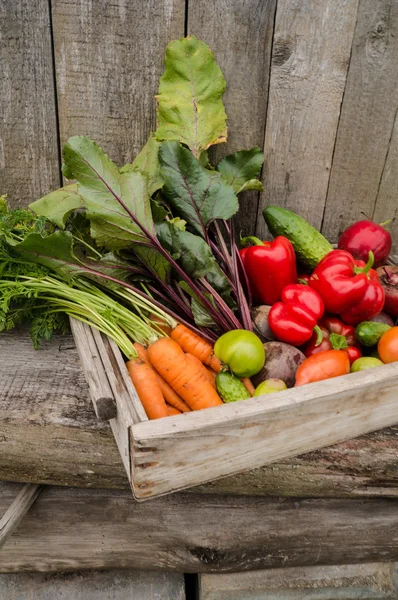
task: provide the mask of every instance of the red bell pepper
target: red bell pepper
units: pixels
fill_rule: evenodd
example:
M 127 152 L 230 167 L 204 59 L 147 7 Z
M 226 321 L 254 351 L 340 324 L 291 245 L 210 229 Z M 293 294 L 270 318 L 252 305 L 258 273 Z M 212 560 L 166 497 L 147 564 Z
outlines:
M 385 299 L 385 293 L 375 269 L 370 269 L 367 274 L 368 281 L 366 290 L 360 302 L 342 312 L 340 316 L 347 323 L 351 325 L 355 325 L 363 321 L 369 321 L 380 312 L 383 310 Z M 365 263 L 361 260 L 357 260 L 355 263 L 357 268 L 365 268 Z
M 250 236 L 240 240 L 243 245 L 251 242 L 256 245 L 240 250 L 240 254 L 249 282 L 251 291 L 254 298 L 264 304 L 271 305 L 280 300 L 283 288 L 287 285 L 297 282 L 296 259 L 294 249 L 290 241 L 286 238 L 282 236 L 277 236 L 273 242 L 263 242 L 255 237 Z
M 324 317 L 318 324 L 322 333 L 323 338 L 320 344 L 317 345 L 317 334 L 314 332 L 309 340 L 302 350 L 306 357 L 312 356 L 314 354 L 332 349 L 337 350 L 342 350 L 347 354 L 351 365 L 357 359 L 363 355 L 358 345 L 355 335 L 355 328 L 342 322 L 340 319 L 333 317 Z
M 274 304 L 269 313 L 268 320 L 270 328 L 276 339 L 297 346 L 301 345 L 310 339 L 315 329 L 318 336 L 318 341 L 321 342 L 322 338 L 321 332 L 316 322 L 323 316 L 324 310 L 324 304 L 321 298 L 317 292 L 306 285 L 300 284 L 293 284 L 285 287 L 282 292 L 282 301 Z
M 309 280 L 309 284 L 313 289 L 317 291 L 324 301 L 326 311 L 330 313 L 340 314 L 360 302 L 365 294 L 368 284 L 367 273 L 372 266 L 373 262 L 373 254 L 370 252 L 369 261 L 365 267 L 357 267 L 354 259 L 351 254 L 343 250 L 333 250 L 322 259 L 313 272 Z

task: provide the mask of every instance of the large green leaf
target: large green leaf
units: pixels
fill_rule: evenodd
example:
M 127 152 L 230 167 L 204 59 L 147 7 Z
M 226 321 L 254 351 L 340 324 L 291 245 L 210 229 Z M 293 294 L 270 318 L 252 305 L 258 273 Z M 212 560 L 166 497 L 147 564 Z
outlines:
M 47 218 L 61 228 L 64 228 L 69 215 L 75 210 L 84 206 L 84 202 L 78 191 L 78 185 L 74 183 L 59 189 L 37 200 L 29 205 L 29 208 L 36 214 Z
M 13 246 L 13 250 L 17 252 L 20 256 L 29 261 L 35 263 L 40 264 L 58 273 L 63 277 L 67 279 L 74 275 L 82 271 L 82 269 L 77 263 L 77 259 L 73 250 L 73 237 L 71 233 L 66 231 L 58 231 L 46 237 L 43 237 L 37 233 L 28 234 L 23 241 Z
M 220 69 L 215 61 L 214 56 L 209 47 L 193 36 L 171 42 L 166 51 L 165 64 L 165 70 L 160 80 L 158 99 L 158 125 L 155 135 L 158 140 L 177 140 L 187 145 L 196 158 L 211 145 L 225 142 L 227 135 L 226 115 L 222 99 L 226 84 Z
M 133 214 L 138 221 L 147 231 L 154 233 L 147 179 L 141 172 L 134 170 L 121 172 L 98 145 L 87 137 L 76 136 L 69 139 L 63 150 L 64 165 L 63 172 L 68 179 L 76 179 L 79 185 L 78 190 L 84 201 L 87 216 L 91 224 L 91 235 L 99 245 L 111 250 L 131 247 L 134 242 L 146 240 L 145 235 L 129 213 Z
M 263 187 L 261 183 L 257 178 L 260 172 L 264 160 L 264 156 L 259 147 L 253 147 L 252 149 L 239 151 L 226 157 L 218 164 L 216 168 L 221 174 L 227 183 L 233 187 L 236 193 L 248 190 L 257 190 L 262 191 Z
M 229 219 L 237 212 L 239 207 L 237 197 L 232 187 L 226 183 L 218 172 L 211 172 L 205 169 L 189 150 L 183 147 L 177 142 L 163 142 L 160 147 L 159 156 L 161 167 L 161 172 L 165 182 L 162 192 L 175 212 L 187 221 L 188 225 L 197 233 L 206 238 L 206 230 L 210 223 L 216 219 Z
M 160 173 L 160 168 L 158 156 L 160 142 L 155 139 L 154 134 L 151 134 L 147 142 L 133 162 L 132 164 L 127 165 L 120 170 L 121 172 L 125 172 L 137 170 L 144 174 L 148 180 L 148 189 L 151 196 L 163 186 L 163 179 Z

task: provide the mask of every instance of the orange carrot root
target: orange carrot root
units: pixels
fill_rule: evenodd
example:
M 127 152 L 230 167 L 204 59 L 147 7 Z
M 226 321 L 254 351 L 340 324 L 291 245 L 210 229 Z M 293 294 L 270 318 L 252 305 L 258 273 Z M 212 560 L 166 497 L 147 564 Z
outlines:
M 255 392 L 255 388 L 250 378 L 246 377 L 245 378 L 241 378 L 240 380 L 244 385 L 246 389 L 250 394 L 253 398 Z
M 162 392 L 166 402 L 167 403 L 175 408 L 180 412 L 190 412 L 191 410 L 190 408 L 184 401 L 171 387 L 163 378 L 160 374 L 156 372 L 158 384 Z
M 159 373 L 179 396 L 181 397 L 192 410 L 197 410 L 217 406 L 223 404 L 221 399 L 204 374 L 193 361 L 188 359 L 177 342 L 169 338 L 161 338 L 149 346 L 148 351 L 148 355 L 151 363 Z
M 193 363 L 197 365 L 198 369 L 202 372 L 211 385 L 215 388 L 215 379 L 211 374 L 204 364 L 195 356 L 189 353 L 186 353 L 186 355 L 187 359 L 193 361 Z
M 180 411 L 174 407 L 166 403 L 167 409 L 168 411 L 168 415 L 171 416 L 179 414 L 182 414 L 181 411 Z
M 195 333 L 189 330 L 185 325 L 179 324 L 172 330 L 171 335 L 172 339 L 176 341 L 185 352 L 194 355 L 203 363 L 209 366 L 218 373 L 221 369 L 221 364 L 213 352 L 213 346 L 208 342 Z
M 149 419 L 155 419 L 168 416 L 168 410 L 164 398 L 157 381 L 156 374 L 150 364 L 146 363 L 139 358 L 135 358 L 127 362 L 126 365 L 133 383 L 147 415 Z
M 171 335 L 172 329 L 165 321 L 158 316 L 151 313 L 149 317 L 152 322 L 156 324 L 158 328 L 159 329 L 164 333 L 169 336 Z

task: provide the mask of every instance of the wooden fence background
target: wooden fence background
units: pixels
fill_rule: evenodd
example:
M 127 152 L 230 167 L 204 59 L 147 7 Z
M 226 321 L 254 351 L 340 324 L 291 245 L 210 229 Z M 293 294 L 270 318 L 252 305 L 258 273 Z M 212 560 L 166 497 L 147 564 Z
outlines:
M 398 0 L 0 0 L 0 191 L 8 194 L 13 206 L 23 206 L 60 185 L 60 148 L 70 135 L 86 134 L 95 139 L 120 166 L 135 157 L 155 125 L 155 96 L 167 42 L 187 34 L 195 34 L 211 46 L 228 82 L 225 100 L 229 121 L 229 143 L 215 150 L 218 157 L 235 150 L 257 145 L 265 149 L 265 163 L 263 171 L 264 194 L 247 193 L 239 224 L 246 234 L 266 235 L 260 209 L 271 201 L 297 211 L 334 241 L 345 225 L 361 217 L 360 210 L 379 221 L 398 216 Z M 393 236 L 398 239 L 398 217 L 392 225 Z

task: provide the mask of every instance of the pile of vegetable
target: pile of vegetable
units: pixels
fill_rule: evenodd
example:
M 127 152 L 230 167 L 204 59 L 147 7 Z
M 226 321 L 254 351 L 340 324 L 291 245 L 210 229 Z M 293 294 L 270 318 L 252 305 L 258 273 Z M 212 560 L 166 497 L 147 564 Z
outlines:
M 355 223 L 342 234 L 337 250 L 303 218 L 278 206 L 267 206 L 263 215 L 274 241 L 262 241 L 252 236 L 238 237 L 233 220 L 239 209 L 239 194 L 247 190 L 263 190 L 259 178 L 264 158 L 258 147 L 233 153 L 214 165 L 209 156 L 209 147 L 227 140 L 226 114 L 222 100 L 226 82 L 209 48 L 193 36 L 172 42 L 167 49 L 157 100 L 157 127 L 133 162 L 119 169 L 96 143 L 83 135 L 70 138 L 63 148 L 63 172 L 68 184 L 31 204 L 29 209 L 9 210 L 5 197 L 0 197 L 0 332 L 28 322 L 35 348 L 56 331 L 66 332 L 69 316 L 88 323 L 113 339 L 124 354 L 128 371 L 149 418 L 160 418 L 266 394 L 398 360 L 398 330 L 393 321 L 398 315 L 398 268 L 387 264 L 392 238 L 386 229 L 368 220 Z

